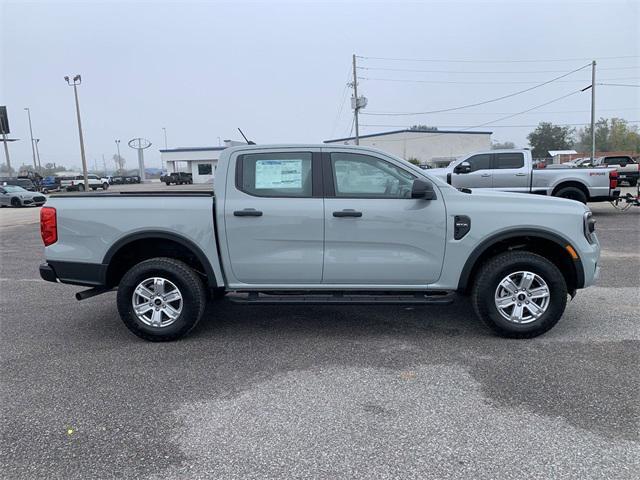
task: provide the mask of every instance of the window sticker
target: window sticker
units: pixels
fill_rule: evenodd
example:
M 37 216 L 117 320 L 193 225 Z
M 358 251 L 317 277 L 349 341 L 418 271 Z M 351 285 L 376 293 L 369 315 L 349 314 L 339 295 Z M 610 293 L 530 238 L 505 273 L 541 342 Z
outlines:
M 256 160 L 255 189 L 296 188 L 302 188 L 302 160 Z

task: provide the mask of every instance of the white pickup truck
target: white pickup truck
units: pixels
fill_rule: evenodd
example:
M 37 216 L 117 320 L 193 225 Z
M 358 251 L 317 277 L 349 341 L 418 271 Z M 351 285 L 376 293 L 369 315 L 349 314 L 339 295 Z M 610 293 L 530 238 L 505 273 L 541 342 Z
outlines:
M 429 173 L 437 176 L 456 188 L 478 188 L 521 193 L 531 193 L 573 199 L 583 203 L 615 200 L 620 194 L 618 183 L 618 173 L 615 168 L 534 169 L 530 150 L 508 149 L 510 150 L 494 150 L 474 153 L 453 161 L 447 168 L 430 169 Z

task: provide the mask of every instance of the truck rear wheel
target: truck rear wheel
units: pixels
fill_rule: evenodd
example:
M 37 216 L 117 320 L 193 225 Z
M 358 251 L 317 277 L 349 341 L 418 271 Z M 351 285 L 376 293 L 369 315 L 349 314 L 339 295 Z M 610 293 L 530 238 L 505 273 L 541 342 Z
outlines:
M 476 314 L 499 336 L 511 338 L 533 338 L 550 330 L 559 320 L 564 312 L 567 301 L 567 287 L 563 275 L 555 265 L 540 255 L 524 251 L 512 251 L 497 255 L 484 264 L 475 279 L 471 297 Z
M 583 191 L 579 187 L 568 186 L 562 188 L 555 193 L 554 196 L 564 198 L 575 200 L 585 204 L 587 203 L 587 197 Z
M 121 318 L 129 330 L 141 338 L 151 341 L 170 341 L 178 339 L 190 332 L 197 324 L 203 315 L 206 305 L 206 290 L 200 277 L 185 263 L 171 258 L 158 257 L 143 261 L 130 269 L 121 280 L 117 295 L 117 304 Z

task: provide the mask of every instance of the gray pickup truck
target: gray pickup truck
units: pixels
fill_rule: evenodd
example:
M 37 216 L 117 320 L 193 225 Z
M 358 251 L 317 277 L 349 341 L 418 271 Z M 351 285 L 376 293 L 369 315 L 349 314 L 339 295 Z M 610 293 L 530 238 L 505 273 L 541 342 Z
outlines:
M 429 170 L 430 174 L 435 175 L 457 188 L 479 188 L 510 192 L 529 193 L 572 199 L 583 203 L 615 200 L 621 194 L 618 185 L 618 173 L 615 168 L 547 169 L 534 169 L 530 150 L 508 149 L 510 150 L 494 150 L 474 153 L 452 162 L 448 167 Z
M 246 304 L 448 304 L 457 294 L 469 294 L 477 315 L 500 336 L 530 339 L 547 331 L 562 317 L 568 297 L 597 279 L 600 249 L 590 210 L 578 201 L 480 190 L 460 191 L 422 169 L 375 149 L 349 146 L 248 146 L 225 149 L 218 162 L 213 192 L 106 193 L 52 196 L 40 216 L 46 259 L 39 272 L 44 280 L 92 287 L 75 295 L 80 300 L 117 288 L 117 305 L 122 320 L 134 334 L 151 341 L 175 340 L 190 331 L 202 317 L 207 301 L 226 295 L 229 300 Z

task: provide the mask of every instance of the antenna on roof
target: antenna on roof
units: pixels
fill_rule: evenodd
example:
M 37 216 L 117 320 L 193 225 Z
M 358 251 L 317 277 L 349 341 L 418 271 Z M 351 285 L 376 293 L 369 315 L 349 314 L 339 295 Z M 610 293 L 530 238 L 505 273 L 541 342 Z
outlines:
M 248 140 L 247 138 L 239 127 L 237 128 L 248 145 L 255 145 L 255 142 Z

